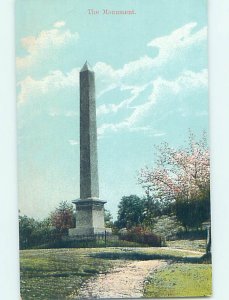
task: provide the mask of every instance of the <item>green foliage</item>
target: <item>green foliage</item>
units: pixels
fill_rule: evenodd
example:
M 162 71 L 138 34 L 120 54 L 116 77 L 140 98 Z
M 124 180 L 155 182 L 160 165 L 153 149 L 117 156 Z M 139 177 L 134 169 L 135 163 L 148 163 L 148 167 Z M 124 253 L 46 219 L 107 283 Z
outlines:
M 171 214 L 173 209 L 160 201 L 149 196 L 141 198 L 132 195 L 128 197 L 123 197 L 119 205 L 118 218 L 117 222 L 114 223 L 118 228 L 122 228 L 133 229 L 139 226 L 143 228 L 147 228 L 148 232 L 152 232 L 155 234 L 164 238 L 174 235 L 182 229 L 181 224 L 177 220 L 175 216 Z M 170 212 L 170 215 L 165 214 Z
M 171 206 L 166 203 L 161 201 L 156 198 L 151 197 L 148 195 L 147 197 L 143 198 L 144 204 L 144 216 L 143 225 L 147 227 L 152 228 L 156 221 L 156 218 L 160 217 L 164 215 L 172 212 Z
M 105 226 L 108 228 L 112 228 L 113 226 L 113 218 L 109 210 L 105 209 L 104 213 L 105 217 Z
M 120 235 L 120 239 L 145 244 L 150 246 L 159 247 L 161 246 L 161 240 L 160 236 L 156 235 L 156 234 L 149 231 L 142 227 L 138 226 L 130 229 L 126 232 Z
M 42 221 L 38 221 L 33 218 L 30 218 L 26 216 L 19 216 L 19 237 L 20 249 L 29 248 L 46 242 L 51 239 L 53 235 L 53 231 L 51 227 L 50 219 L 48 218 Z
M 210 193 L 207 194 L 203 196 L 198 198 L 192 199 L 177 199 L 175 205 L 175 211 L 177 218 L 187 230 L 187 228 L 200 228 L 202 223 L 210 218 Z
M 118 215 L 117 222 L 115 222 L 115 225 L 119 228 L 129 228 L 137 226 L 143 222 L 144 216 L 144 200 L 135 195 L 132 195 L 128 196 L 123 196 L 118 206 Z
M 19 216 L 19 237 L 20 249 L 32 248 L 37 247 L 46 247 L 58 244 L 60 241 L 62 236 L 67 233 L 68 228 L 74 227 L 74 214 L 72 205 L 66 202 L 62 202 L 56 210 L 51 214 L 50 218 L 47 218 L 41 221 L 36 220 L 27 216 Z
M 26 216 L 19 216 L 19 238 L 20 248 L 22 248 L 26 245 L 31 243 L 31 239 L 32 233 L 36 225 L 35 224 L 35 220 Z
M 207 237 L 207 231 L 206 229 L 198 230 L 200 229 L 195 230 L 197 229 L 193 230 L 184 231 L 184 230 L 177 232 L 176 237 L 179 240 L 186 240 L 188 239 L 192 241 L 194 240 L 203 239 L 206 241 Z
M 121 228 L 127 228 L 128 230 L 139 226 L 145 228 L 149 231 L 165 239 L 177 237 L 180 233 L 184 232 L 184 227 L 186 230 L 193 228 L 197 230 L 202 227 L 202 222 L 208 218 L 210 213 L 210 196 L 206 194 L 196 200 L 192 199 L 181 200 L 179 199 L 174 203 L 169 204 L 163 202 L 148 195 L 149 196 L 143 198 L 133 195 L 122 197 L 118 207 L 118 218 L 114 225 L 114 232 L 118 233 Z M 191 234 L 189 238 L 202 238 L 202 234 L 201 236 L 195 234 Z

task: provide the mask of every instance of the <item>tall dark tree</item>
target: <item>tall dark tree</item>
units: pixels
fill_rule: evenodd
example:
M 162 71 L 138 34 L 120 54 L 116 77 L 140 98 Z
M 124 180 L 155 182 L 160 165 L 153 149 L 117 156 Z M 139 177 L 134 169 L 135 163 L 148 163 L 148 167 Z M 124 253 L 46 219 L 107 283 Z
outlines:
M 118 216 L 117 220 L 116 225 L 119 228 L 129 228 L 134 227 L 142 223 L 142 222 L 144 218 L 144 200 L 135 195 L 132 195 L 128 196 L 123 196 L 118 206 Z
M 156 218 L 161 216 L 164 215 L 168 215 L 172 214 L 173 208 L 169 202 L 161 202 L 160 200 L 149 195 L 147 195 L 147 196 L 143 198 L 144 204 L 144 216 L 143 225 L 146 227 L 151 228 L 154 224 L 156 222 Z
M 175 211 L 177 218 L 185 228 L 186 229 L 196 227 L 197 230 L 200 226 L 201 226 L 203 222 L 209 220 L 210 218 L 210 190 L 208 194 L 208 196 L 206 192 L 201 198 L 201 196 L 191 199 L 193 198 L 187 199 L 177 199 L 175 203 Z

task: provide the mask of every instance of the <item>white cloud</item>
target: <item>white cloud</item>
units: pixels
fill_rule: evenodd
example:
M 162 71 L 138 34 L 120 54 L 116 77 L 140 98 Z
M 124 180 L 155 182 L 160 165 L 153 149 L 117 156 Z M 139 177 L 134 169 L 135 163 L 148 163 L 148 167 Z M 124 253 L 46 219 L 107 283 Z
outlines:
M 175 30 L 170 34 L 167 36 L 165 36 L 153 39 L 152 41 L 148 43 L 149 48 L 150 47 L 155 47 L 159 49 L 159 53 L 157 57 L 153 60 L 155 64 L 160 64 L 165 62 L 173 56 L 174 54 L 179 52 L 182 48 L 186 48 L 192 46 L 190 45 L 196 44 L 206 39 L 207 37 L 207 27 L 202 28 L 196 32 L 192 33 L 192 31 L 197 25 L 197 23 L 193 22 L 187 24 L 180 28 Z
M 28 53 L 26 56 L 16 58 L 16 65 L 19 70 L 28 68 L 36 63 L 40 63 L 45 61 L 50 55 L 54 55 L 56 49 L 63 47 L 71 42 L 76 42 L 80 35 L 76 32 L 72 33 L 68 30 L 60 30 L 64 25 L 63 21 L 54 24 L 55 27 L 49 30 L 45 30 L 40 32 L 37 36 L 28 36 L 21 39 L 21 43 L 23 47 Z
M 126 120 L 129 125 L 135 124 L 138 120 L 142 118 L 145 114 L 163 95 L 165 93 L 177 94 L 181 92 L 181 91 L 193 89 L 195 88 L 206 87 L 208 82 L 208 73 L 206 69 L 205 69 L 200 72 L 184 71 L 179 77 L 172 81 L 166 80 L 160 78 L 156 79 L 153 83 L 153 91 L 148 100 L 143 104 L 136 107 L 134 111 L 130 117 Z
M 118 87 L 121 91 L 125 85 L 128 89 L 127 79 L 132 83 L 132 75 L 138 73 L 138 76 L 143 82 L 136 85 L 130 84 L 134 87 L 129 89 L 132 91 L 130 97 L 117 104 L 102 104 L 98 109 L 98 115 L 118 111 L 122 108 L 127 107 L 138 95 L 138 89 L 147 84 L 147 79 L 140 75 L 148 70 L 155 72 L 156 67 L 167 61 L 176 53 L 180 53 L 181 49 L 189 47 L 194 44 L 206 39 L 207 31 L 206 26 L 192 34 L 193 29 L 198 25 L 195 23 L 189 23 L 168 35 L 153 39 L 147 46 L 159 48 L 158 55 L 154 58 L 146 56 L 141 56 L 138 60 L 132 61 L 126 64 L 121 68 L 116 70 L 109 65 L 103 62 L 97 62 L 94 68 L 96 74 L 98 98 L 112 90 Z M 29 54 L 24 57 L 18 57 L 17 60 L 18 67 L 27 67 L 41 58 L 41 50 L 46 50 L 50 48 L 62 46 L 72 39 L 78 39 L 78 33 L 72 33 L 68 30 L 62 31 L 56 27 L 65 26 L 64 21 L 59 21 L 54 24 L 55 28 L 47 31 L 43 31 L 36 37 L 33 36 L 22 39 L 22 43 Z M 18 99 L 20 103 L 26 102 L 30 95 L 39 92 L 42 94 L 46 93 L 51 89 L 59 89 L 78 84 L 78 69 L 74 69 L 65 76 L 61 71 L 53 71 L 40 80 L 36 80 L 30 76 L 19 82 L 21 89 Z
M 80 143 L 76 140 L 68 140 L 69 144 L 72 146 L 78 145 Z
M 66 74 L 65 74 L 60 71 L 59 70 L 50 72 L 48 75 L 39 80 L 34 80 L 31 76 L 27 76 L 24 80 L 20 81 L 18 84 L 20 87 L 20 92 L 18 96 L 18 103 L 21 104 L 26 103 L 31 96 L 35 96 L 41 94 L 46 94 L 51 91 L 55 90 L 56 91 L 63 89 L 67 87 L 75 87 L 79 85 L 79 69 L 73 69 L 72 71 Z
M 207 87 L 208 81 L 208 73 L 206 69 L 201 70 L 203 71 L 197 73 L 190 71 L 185 71 L 178 77 L 175 80 L 171 81 L 160 78 L 160 77 L 153 81 L 152 86 L 152 93 L 144 103 L 135 107 L 131 115 L 127 118 L 120 122 L 115 124 L 111 123 L 101 125 L 98 130 L 99 135 L 103 135 L 106 131 L 112 131 L 117 132 L 118 130 L 125 129 L 130 131 L 134 128 L 142 128 L 140 127 L 136 126 L 140 120 L 142 120 L 152 107 L 158 102 L 166 95 L 172 94 L 174 95 L 194 89 Z
M 149 84 L 144 84 L 146 85 L 138 86 L 127 86 L 125 85 L 121 86 L 121 91 L 126 90 L 130 90 L 130 97 L 129 97 L 118 104 L 104 104 L 100 105 L 97 109 L 97 114 L 98 116 L 104 114 L 112 113 L 116 113 L 121 109 L 130 107 L 130 105 L 140 94 L 140 93 L 144 91 L 145 89 Z
M 65 26 L 65 21 L 58 21 L 54 23 L 53 26 L 57 28 L 60 28 Z
M 182 76 L 180 76 L 178 80 L 178 84 L 181 86 L 185 86 L 191 88 L 195 88 L 204 87 L 208 85 L 208 71 L 207 69 L 203 69 L 203 70 L 197 73 L 190 71 L 190 70 L 183 72 Z
M 154 61 L 155 60 L 150 57 L 146 56 L 142 56 L 144 57 L 140 57 L 138 60 L 132 61 L 124 65 L 122 69 L 118 70 L 117 72 L 121 78 L 129 75 L 139 71 L 151 68 Z
M 185 25 L 180 28 L 175 30 L 168 35 L 153 39 L 146 45 L 158 49 L 158 53 L 156 57 L 150 57 L 146 55 L 141 57 L 137 60 L 126 63 L 122 68 L 116 70 L 109 65 L 103 62 L 97 62 L 94 68 L 97 78 L 102 82 L 103 87 L 99 95 L 100 96 L 107 92 L 111 91 L 110 90 L 122 85 L 124 80 L 129 77 L 138 74 L 141 72 L 145 72 L 148 70 L 155 70 L 165 64 L 169 61 L 174 58 L 175 55 L 180 56 L 183 51 L 193 45 L 196 45 L 207 39 L 207 27 L 204 27 L 197 31 L 193 33 L 193 31 L 196 27 L 197 23 L 193 22 Z

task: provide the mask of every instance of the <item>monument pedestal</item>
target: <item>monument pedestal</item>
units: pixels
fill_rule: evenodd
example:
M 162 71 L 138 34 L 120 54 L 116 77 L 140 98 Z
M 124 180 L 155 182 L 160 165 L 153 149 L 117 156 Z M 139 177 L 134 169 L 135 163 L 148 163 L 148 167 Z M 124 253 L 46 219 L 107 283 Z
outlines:
M 76 228 L 73 228 L 69 229 L 69 236 L 81 236 L 88 235 L 88 236 L 105 233 L 104 216 L 104 204 L 107 202 L 96 198 L 85 198 L 87 199 L 82 199 L 74 200 L 73 202 L 76 206 Z

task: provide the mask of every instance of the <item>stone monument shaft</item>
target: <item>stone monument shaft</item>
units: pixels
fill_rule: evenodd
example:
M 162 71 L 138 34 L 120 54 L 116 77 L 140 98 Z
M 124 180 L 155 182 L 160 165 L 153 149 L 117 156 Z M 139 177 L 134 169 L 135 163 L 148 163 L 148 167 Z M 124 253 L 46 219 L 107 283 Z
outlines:
M 86 62 L 80 72 L 80 199 L 93 198 L 99 198 L 98 168 L 97 147 L 97 136 L 96 113 L 95 86 L 95 76 L 92 70 Z
M 98 167 L 97 148 L 97 137 L 96 114 L 95 83 L 95 76 L 93 71 L 86 62 L 80 72 L 80 199 L 72 201 L 76 206 L 76 227 L 69 229 L 69 236 L 73 237 L 76 236 L 89 236 L 99 234 L 104 234 L 105 230 L 104 221 L 104 205 L 106 201 L 99 199 Z

